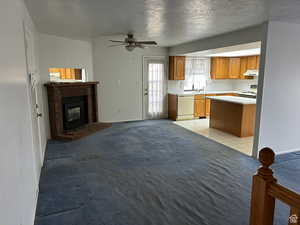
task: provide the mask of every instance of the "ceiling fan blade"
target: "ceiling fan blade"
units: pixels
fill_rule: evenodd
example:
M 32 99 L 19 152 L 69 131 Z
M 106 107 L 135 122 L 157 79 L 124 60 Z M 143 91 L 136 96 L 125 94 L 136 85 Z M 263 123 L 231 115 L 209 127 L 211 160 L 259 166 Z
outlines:
M 110 47 L 123 46 L 127 44 L 125 43 L 121 43 L 123 44 L 118 44 L 107 46 Z
M 139 44 L 144 45 L 157 45 L 157 42 L 153 41 L 138 41 L 135 43 Z
M 125 43 L 127 42 L 121 41 L 113 40 L 109 40 L 112 42 L 119 43 Z

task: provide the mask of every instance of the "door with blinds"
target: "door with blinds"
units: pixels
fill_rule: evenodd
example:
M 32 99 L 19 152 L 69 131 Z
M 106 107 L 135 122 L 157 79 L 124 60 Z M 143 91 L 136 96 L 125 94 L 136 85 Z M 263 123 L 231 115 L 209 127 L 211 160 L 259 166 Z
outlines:
M 167 80 L 166 61 L 166 57 L 145 57 L 144 60 L 143 86 L 143 119 L 158 119 L 167 117 Z

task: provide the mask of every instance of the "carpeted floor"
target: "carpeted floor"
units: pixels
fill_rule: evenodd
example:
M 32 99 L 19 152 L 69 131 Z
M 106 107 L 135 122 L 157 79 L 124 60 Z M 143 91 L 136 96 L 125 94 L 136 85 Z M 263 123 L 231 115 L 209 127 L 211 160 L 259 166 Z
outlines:
M 35 225 L 248 225 L 251 179 L 259 164 L 256 160 L 176 125 L 167 120 L 116 123 L 112 127 L 83 139 L 67 143 L 59 142 L 49 142 L 44 167 L 42 171 L 36 221 Z M 273 168 L 280 183 L 300 192 L 300 153 L 295 153 L 279 156 Z M 287 224 L 288 208 L 281 204 L 276 205 L 276 225 Z

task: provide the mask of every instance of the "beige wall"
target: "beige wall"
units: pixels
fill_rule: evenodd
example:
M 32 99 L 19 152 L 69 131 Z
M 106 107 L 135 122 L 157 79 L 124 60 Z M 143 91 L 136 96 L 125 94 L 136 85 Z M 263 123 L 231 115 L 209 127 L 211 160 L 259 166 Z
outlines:
M 167 49 L 163 48 L 155 47 L 143 49 L 136 49 L 132 52 L 129 52 L 122 47 L 113 47 L 109 48 L 108 46 L 111 45 L 110 39 L 122 40 L 125 36 L 111 37 L 104 36 L 106 37 L 99 37 L 93 41 L 94 76 L 94 80 L 100 81 L 99 96 L 98 98 L 99 102 L 99 117 L 100 121 L 111 121 L 109 122 L 121 121 L 142 120 L 142 86 L 143 64 L 143 56 L 167 56 Z
M 40 67 L 41 79 L 42 85 L 50 81 L 48 68 L 82 68 L 86 69 L 87 75 L 87 79 L 91 81 L 94 75 L 93 72 L 92 47 L 91 41 L 76 40 L 44 34 L 39 34 L 39 47 Z M 42 87 L 43 93 L 42 91 L 44 105 L 43 109 L 44 119 L 44 123 L 47 137 L 50 138 L 50 131 L 48 109 L 48 104 L 46 88 Z
M 39 165 L 36 164 L 35 152 L 32 141 L 32 131 L 29 98 L 29 89 L 26 62 L 23 25 L 27 26 L 33 32 L 33 37 L 36 41 L 36 35 L 34 27 L 22 0 L 2 0 L 0 3 L 0 18 L 1 24 L 0 47 L 0 74 L 0 109 L 0 140 L 1 144 L 0 151 L 0 224 L 11 225 L 32 225 L 34 221 L 38 183 L 37 177 L 40 171 Z
M 263 43 L 262 61 L 265 61 L 265 65 L 261 69 L 261 76 L 259 78 L 259 85 L 262 90 L 258 100 L 261 104 L 260 113 L 260 120 L 258 124 L 258 130 L 259 134 L 256 141 L 259 149 L 266 146 L 273 148 L 277 154 L 296 151 L 300 151 L 300 137 L 299 128 L 300 122 L 299 111 L 300 87 L 299 89 L 300 79 L 299 55 L 300 49 L 299 41 L 300 37 L 300 25 L 296 24 L 281 22 L 274 22 L 270 21 L 267 27 L 267 34 L 266 39 Z

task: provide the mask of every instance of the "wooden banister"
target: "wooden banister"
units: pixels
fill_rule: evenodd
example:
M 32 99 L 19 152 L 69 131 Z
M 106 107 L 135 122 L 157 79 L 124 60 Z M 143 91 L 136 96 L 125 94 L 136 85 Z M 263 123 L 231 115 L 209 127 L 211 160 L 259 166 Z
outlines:
M 261 166 L 258 170 L 256 175 L 253 176 L 251 203 L 250 221 L 250 225 L 273 225 L 275 202 L 276 199 L 280 200 L 291 207 L 290 216 L 288 220 L 288 225 L 300 225 L 300 195 L 278 184 L 277 185 L 277 181 L 273 176 L 273 171 L 269 167 L 273 164 L 275 156 L 274 152 L 269 148 L 265 148 L 260 151 L 259 156 L 259 161 L 261 162 Z
M 277 199 L 292 207 L 299 208 L 300 208 L 300 195 L 278 184 L 271 184 L 268 190 L 268 194 Z

